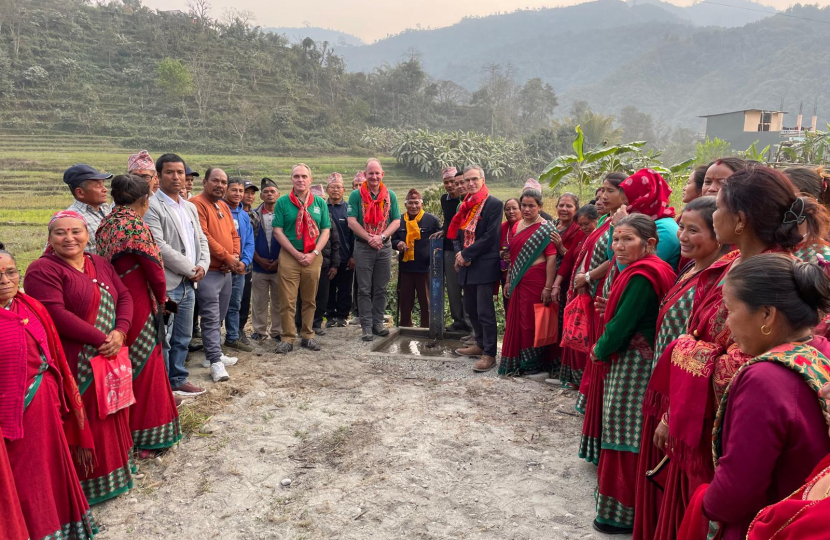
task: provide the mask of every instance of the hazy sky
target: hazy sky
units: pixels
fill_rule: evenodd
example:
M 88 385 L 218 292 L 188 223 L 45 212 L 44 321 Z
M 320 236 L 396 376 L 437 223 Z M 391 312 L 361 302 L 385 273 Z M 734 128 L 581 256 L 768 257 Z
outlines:
M 518 9 L 561 6 L 576 4 L 578 0 L 342 0 L 209 0 L 212 7 L 211 13 L 214 18 L 221 18 L 224 9 L 229 7 L 254 12 L 256 25 L 295 27 L 305 24 L 344 31 L 370 42 L 418 25 L 424 28 L 449 26 L 468 15 L 485 15 L 500 12 L 510 12 Z M 187 0 L 143 0 L 143 4 L 151 8 L 187 10 Z M 759 0 L 765 4 L 784 9 L 795 2 L 792 0 Z M 830 0 L 811 0 L 807 3 L 829 4 Z M 676 5 L 690 5 L 692 1 L 674 0 Z M 726 5 L 730 0 L 711 0 Z

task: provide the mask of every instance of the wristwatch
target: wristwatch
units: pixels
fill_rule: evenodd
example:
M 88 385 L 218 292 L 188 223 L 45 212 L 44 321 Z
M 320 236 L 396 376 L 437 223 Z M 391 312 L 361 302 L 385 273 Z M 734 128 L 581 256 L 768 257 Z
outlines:
M 585 278 L 586 284 L 590 284 L 591 280 L 591 277 L 589 272 L 586 272 L 585 274 Z
M 319 251 L 315 249 L 311 252 L 315 254 L 315 256 L 319 256 L 320 255 Z
M 383 242 L 385 242 L 387 239 L 387 237 L 383 234 L 380 235 Z

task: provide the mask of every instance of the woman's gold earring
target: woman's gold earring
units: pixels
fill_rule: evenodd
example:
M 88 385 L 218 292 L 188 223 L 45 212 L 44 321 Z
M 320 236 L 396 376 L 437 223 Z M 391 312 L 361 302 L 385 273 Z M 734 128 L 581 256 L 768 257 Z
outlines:
M 761 326 L 761 333 L 766 336 L 770 335 L 771 333 L 771 329 L 769 329 L 765 324 Z
M 741 235 L 744 229 L 744 228 L 740 223 L 737 227 L 736 225 L 735 231 L 734 231 L 736 235 Z M 740 230 L 739 228 L 740 226 Z

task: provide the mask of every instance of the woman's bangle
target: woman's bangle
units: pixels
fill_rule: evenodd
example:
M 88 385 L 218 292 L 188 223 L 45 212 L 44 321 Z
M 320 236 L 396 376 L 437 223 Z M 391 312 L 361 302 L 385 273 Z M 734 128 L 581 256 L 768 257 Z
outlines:
M 665 425 L 668 429 L 669 426 L 668 421 L 666 417 L 667 416 L 664 412 L 664 414 L 661 418 L 661 424 Z
M 543 290 L 551 290 L 551 287 L 544 287 Z

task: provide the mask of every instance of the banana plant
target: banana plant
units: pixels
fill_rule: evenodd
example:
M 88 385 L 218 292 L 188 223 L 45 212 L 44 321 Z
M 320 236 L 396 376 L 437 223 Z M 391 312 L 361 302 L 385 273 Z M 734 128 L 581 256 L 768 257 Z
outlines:
M 594 150 L 585 151 L 585 139 L 580 124 L 575 127 L 576 137 L 573 144 L 575 154 L 558 156 L 544 169 L 540 176 L 539 181 L 554 187 L 564 180 L 570 183 L 576 183 L 580 199 L 583 195 L 583 188 L 590 185 L 594 179 L 599 177 L 602 173 L 623 169 L 621 160 L 619 156 L 633 152 L 638 152 L 647 142 L 641 141 L 602 147 Z
M 743 152 L 743 157 L 746 159 L 761 162 L 765 162 L 769 160 L 769 155 L 771 155 L 770 151 L 771 145 L 768 145 L 759 152 L 756 147 L 760 140 L 755 140 L 745 152 Z M 769 153 L 767 157 L 764 156 Z

